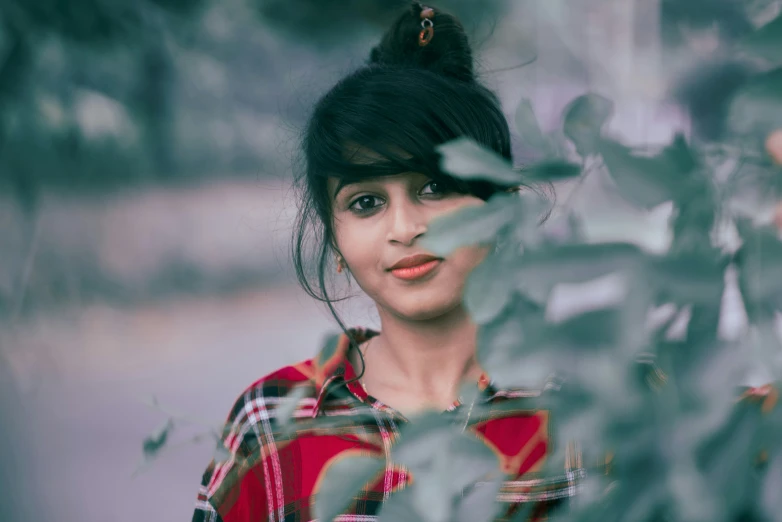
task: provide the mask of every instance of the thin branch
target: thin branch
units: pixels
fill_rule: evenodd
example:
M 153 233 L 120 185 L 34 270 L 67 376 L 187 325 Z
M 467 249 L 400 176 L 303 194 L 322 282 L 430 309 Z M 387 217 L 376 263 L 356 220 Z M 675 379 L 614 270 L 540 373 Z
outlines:
M 20 315 L 23 308 L 26 295 L 35 259 L 37 255 L 39 246 L 42 227 L 42 219 L 39 212 L 35 212 L 35 218 L 33 233 L 29 246 L 22 272 L 21 285 L 16 301 L 13 306 L 13 310 L 10 323 L 15 324 Z

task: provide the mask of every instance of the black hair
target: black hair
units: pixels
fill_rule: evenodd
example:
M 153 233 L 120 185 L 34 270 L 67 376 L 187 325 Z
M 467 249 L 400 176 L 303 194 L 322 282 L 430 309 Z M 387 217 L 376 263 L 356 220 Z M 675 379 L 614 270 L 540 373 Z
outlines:
M 332 202 L 327 183 L 328 177 L 336 178 L 342 183 L 368 178 L 411 172 L 422 173 L 458 192 L 471 194 L 487 201 L 494 193 L 510 188 L 483 181 L 460 182 L 441 170 L 439 154 L 434 150 L 438 145 L 460 137 L 468 137 L 512 162 L 510 130 L 497 96 L 476 80 L 471 48 L 463 27 L 454 16 L 433 8 L 433 37 L 427 45 L 420 47 L 418 39 L 422 26 L 422 5 L 415 3 L 397 18 L 376 47 L 371 50 L 368 63 L 341 80 L 317 102 L 302 137 L 304 168 L 295 180 L 301 203 L 294 231 L 292 254 L 298 280 L 308 294 L 326 304 L 344 332 L 350 335 L 332 305 L 337 301 L 329 296 L 326 275 L 333 255 L 338 253 L 333 235 Z M 305 259 L 311 247 L 315 257 L 314 273 L 305 267 Z

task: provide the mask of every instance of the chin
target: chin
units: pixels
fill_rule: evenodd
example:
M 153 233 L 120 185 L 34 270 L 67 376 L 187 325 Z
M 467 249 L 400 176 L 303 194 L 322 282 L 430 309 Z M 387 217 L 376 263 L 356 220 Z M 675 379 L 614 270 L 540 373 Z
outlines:
M 393 303 L 390 307 L 396 314 L 410 320 L 417 321 L 423 321 L 432 320 L 445 315 L 449 313 L 462 304 L 461 295 L 456 295 L 440 296 L 434 299 L 427 299 L 423 296 L 416 296 L 410 295 L 411 299 L 401 302 Z

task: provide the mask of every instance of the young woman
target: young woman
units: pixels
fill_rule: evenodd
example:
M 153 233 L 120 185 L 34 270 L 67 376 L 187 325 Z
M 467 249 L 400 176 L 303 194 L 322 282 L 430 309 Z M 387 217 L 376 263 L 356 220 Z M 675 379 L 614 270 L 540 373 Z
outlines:
M 253 383 L 238 400 L 229 416 L 224 443 L 229 457 L 211 464 L 204 475 L 193 521 L 215 522 L 312 521 L 314 499 L 328 466 L 341 455 L 358 453 L 386 457 L 411 415 L 434 408 L 448 415 L 463 408 L 458 393 L 461 383 L 478 382 L 481 402 L 497 403 L 526 394 L 521 390 L 498 389 L 476 362 L 476 329 L 461 301 L 467 274 L 482 261 L 491 246 L 463 248 L 442 259 L 420 246 L 430 220 L 468 206 L 481 205 L 496 192 L 515 189 L 484 182 L 459 182 L 441 171 L 435 146 L 465 135 L 511 161 L 510 131 L 496 96 L 475 80 L 471 47 L 459 21 L 438 9 L 414 4 L 395 21 L 371 55 L 368 63 L 339 82 L 316 104 L 302 142 L 307 167 L 300 180 L 303 198 L 293 251 L 299 278 L 307 292 L 331 306 L 326 277 L 334 272 L 349 274 L 378 307 L 381 332 L 360 328 L 346 329 L 314 358 L 276 371 Z M 521 501 L 535 503 L 535 517 L 546 511 L 551 501 L 570 495 L 580 471 L 578 459 L 572 459 L 560 477 L 541 483 L 535 476 L 548 452 L 548 418 L 544 411 L 510 410 L 464 427 L 495 451 L 498 467 L 508 478 L 497 497 L 511 512 Z M 373 521 L 383 503 L 412 481 L 410 473 L 388 461 L 385 471 L 365 486 L 342 520 Z M 293 440 L 278 441 L 277 408 L 294 388 L 298 391 Z M 358 419 L 346 428 L 297 429 L 296 423 L 320 417 L 337 418 Z M 312 277 L 304 265 L 305 240 L 315 240 L 316 268 Z M 354 413 L 369 410 L 374 415 L 358 417 Z

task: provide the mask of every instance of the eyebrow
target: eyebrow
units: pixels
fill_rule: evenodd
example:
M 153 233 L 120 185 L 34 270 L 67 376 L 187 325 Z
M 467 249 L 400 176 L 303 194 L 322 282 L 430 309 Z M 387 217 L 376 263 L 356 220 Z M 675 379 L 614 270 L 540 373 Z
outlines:
M 344 178 L 340 178 L 338 182 L 336 189 L 333 196 L 333 199 L 336 200 L 339 193 L 343 189 L 351 185 L 357 185 L 363 183 L 367 183 L 371 182 L 376 178 L 356 179 L 352 180 Z
M 378 176 L 362 179 L 356 179 L 352 180 L 345 178 L 339 178 L 336 189 L 333 196 L 333 199 L 336 200 L 338 195 L 342 189 L 351 185 L 355 185 L 363 183 L 368 183 L 379 179 L 393 176 Z M 408 173 L 400 173 L 399 175 L 410 174 Z M 428 178 L 430 176 L 423 175 Z
M 357 181 L 348 181 L 347 179 L 341 178 L 338 182 L 336 190 L 333 196 L 333 199 L 336 200 L 338 195 L 342 189 L 349 185 L 360 183 Z

